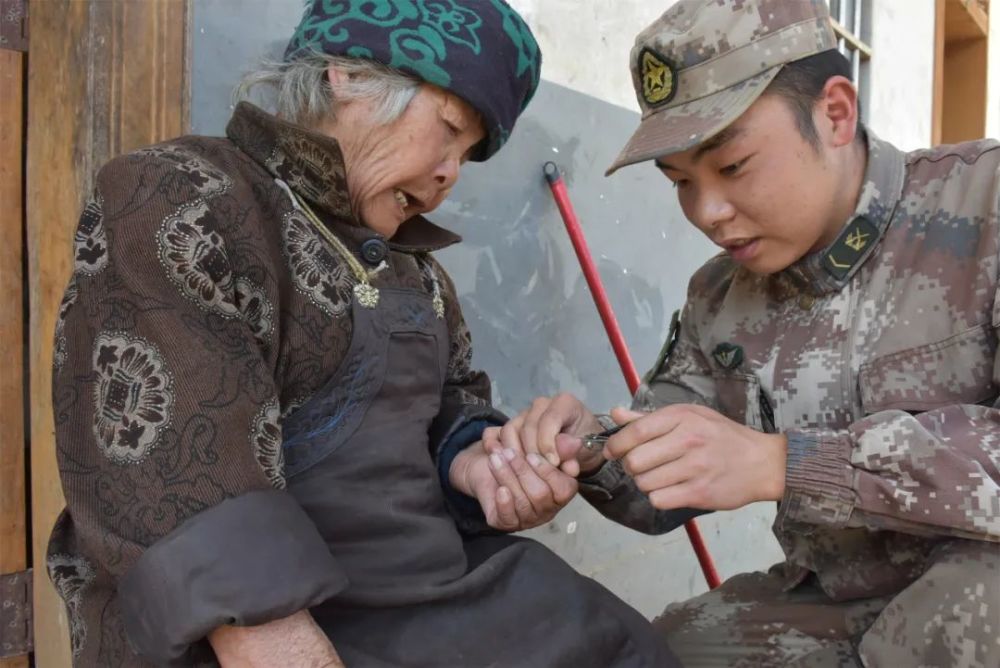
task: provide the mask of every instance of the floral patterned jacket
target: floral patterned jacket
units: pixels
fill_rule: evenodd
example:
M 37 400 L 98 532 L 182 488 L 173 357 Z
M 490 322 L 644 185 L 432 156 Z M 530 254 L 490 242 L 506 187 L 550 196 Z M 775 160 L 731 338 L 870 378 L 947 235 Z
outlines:
M 249 542 L 287 544 L 298 572 L 295 587 L 262 593 L 290 613 L 324 600 L 335 583 L 328 550 L 309 519 L 284 490 L 281 422 L 325 383 L 339 364 L 353 336 L 349 305 L 355 280 L 348 266 L 292 202 L 287 187 L 308 202 L 328 227 L 367 265 L 388 264 L 373 280 L 374 286 L 415 288 L 443 297 L 450 338 L 450 359 L 441 410 L 430 435 L 432 458 L 471 422 L 503 420 L 491 407 L 489 378 L 470 369 L 471 343 L 451 281 L 429 253 L 461 239 L 419 217 L 409 220 L 388 243 L 356 221 L 350 209 L 342 157 L 336 141 L 283 122 L 246 103 L 239 104 L 227 129 L 228 138 L 184 137 L 117 158 L 100 170 L 94 194 L 84 209 L 74 240 L 75 269 L 63 299 L 57 324 L 53 390 L 58 458 L 67 507 L 56 523 L 49 546 L 48 571 L 69 611 L 73 658 L 77 665 L 126 666 L 145 665 L 126 639 L 122 608 L 160 604 L 123 580 L 147 547 L 174 540 L 179 559 L 196 577 L 217 577 L 258 546 L 250 544 L 183 545 L 182 525 L 187 522 L 253 527 Z M 472 532 L 485 528 L 465 510 L 453 512 L 461 529 Z M 205 642 L 201 642 L 184 665 L 215 662 Z M 192 629 L 192 643 L 211 629 Z

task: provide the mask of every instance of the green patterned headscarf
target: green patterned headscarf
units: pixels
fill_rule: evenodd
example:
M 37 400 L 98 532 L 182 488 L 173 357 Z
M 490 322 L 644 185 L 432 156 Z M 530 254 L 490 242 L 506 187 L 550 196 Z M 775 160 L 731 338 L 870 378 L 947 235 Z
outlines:
M 311 52 L 370 59 L 411 74 L 460 96 L 481 113 L 487 129 L 487 137 L 472 159 L 484 162 L 506 142 L 518 117 L 533 96 L 540 79 L 541 53 L 532 33 L 520 15 L 502 0 L 309 0 L 303 17 L 285 52 L 285 61 L 293 60 Z

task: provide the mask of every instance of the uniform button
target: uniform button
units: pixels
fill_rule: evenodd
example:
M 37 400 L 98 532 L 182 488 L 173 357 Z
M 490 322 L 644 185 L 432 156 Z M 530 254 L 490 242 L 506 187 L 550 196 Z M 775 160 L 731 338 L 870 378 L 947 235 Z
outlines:
M 361 246 L 361 255 L 365 261 L 372 265 L 377 265 L 385 259 L 388 253 L 388 245 L 382 240 L 373 238 L 363 242 Z
M 811 295 L 802 295 L 799 299 L 799 307 L 803 310 L 807 311 L 811 309 L 815 302 L 815 298 Z

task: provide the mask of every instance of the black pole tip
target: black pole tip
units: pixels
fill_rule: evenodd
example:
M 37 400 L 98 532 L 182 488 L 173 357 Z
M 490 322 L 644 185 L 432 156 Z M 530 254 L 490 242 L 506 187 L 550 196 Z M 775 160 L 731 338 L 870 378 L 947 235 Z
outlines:
M 546 179 L 550 185 L 555 183 L 561 176 L 558 166 L 553 161 L 549 161 L 544 164 L 543 169 Z

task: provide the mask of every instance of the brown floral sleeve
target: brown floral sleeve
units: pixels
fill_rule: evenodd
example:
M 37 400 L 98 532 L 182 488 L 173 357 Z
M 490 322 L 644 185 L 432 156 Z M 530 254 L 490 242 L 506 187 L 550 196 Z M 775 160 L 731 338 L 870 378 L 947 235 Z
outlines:
M 143 657 L 159 664 L 184 663 L 207 633 L 223 623 L 258 624 L 315 605 L 345 587 L 345 578 L 309 518 L 283 489 L 278 401 L 273 372 L 261 351 L 275 315 L 261 312 L 261 295 L 275 291 L 265 273 L 234 271 L 232 247 L 250 242 L 239 238 L 233 211 L 216 209 L 216 197 L 230 186 L 228 177 L 199 156 L 156 149 L 114 160 L 99 173 L 96 192 L 84 210 L 75 238 L 75 272 L 62 304 L 56 335 L 54 386 L 58 458 L 68 508 L 53 532 L 49 564 L 77 564 L 89 577 L 67 596 L 77 644 L 88 629 L 100 628 L 105 606 L 119 609 L 131 646 Z M 271 579 L 291 562 L 297 575 L 275 588 Z

